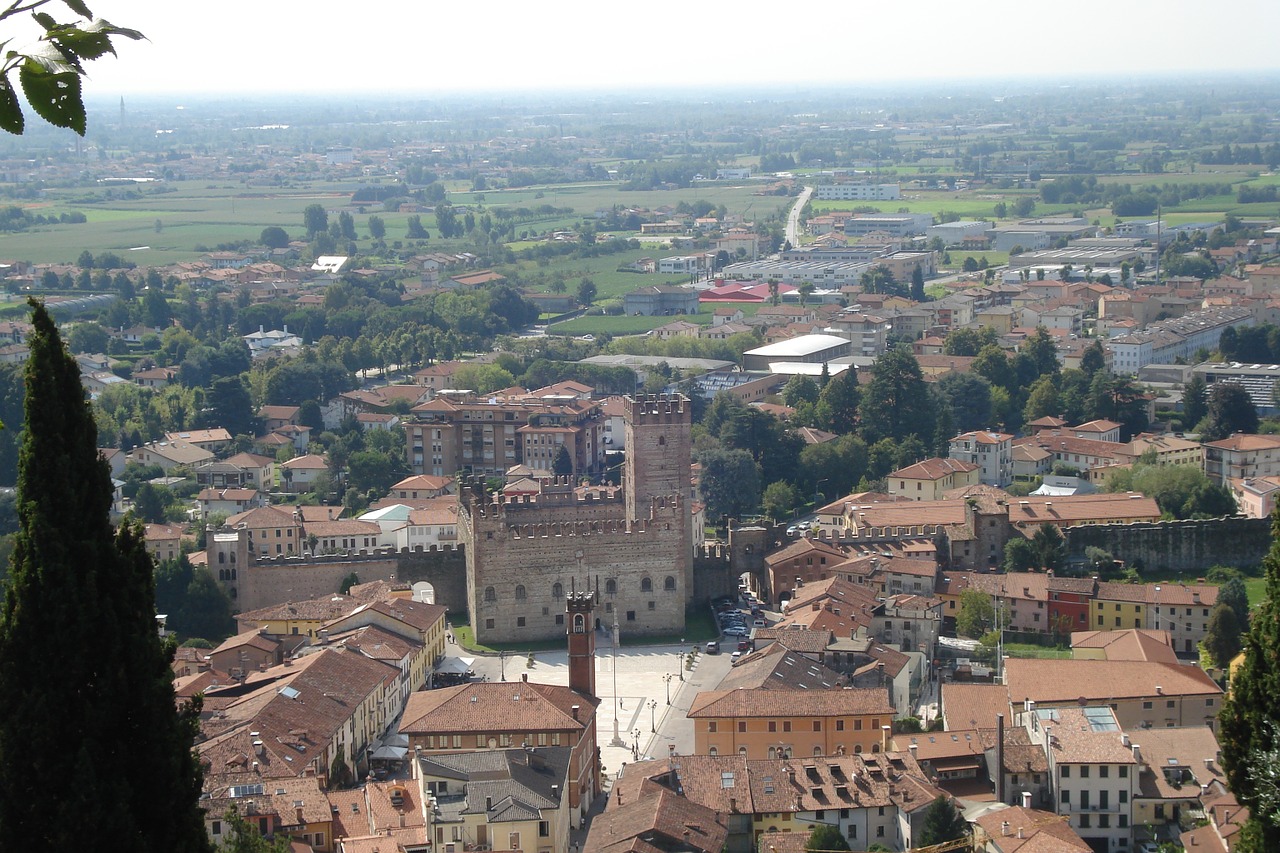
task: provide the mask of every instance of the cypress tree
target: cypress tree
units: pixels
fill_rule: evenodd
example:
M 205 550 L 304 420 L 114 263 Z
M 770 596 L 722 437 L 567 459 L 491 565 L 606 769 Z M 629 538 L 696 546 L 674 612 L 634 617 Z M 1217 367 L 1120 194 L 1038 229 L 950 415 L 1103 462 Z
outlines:
M 1280 745 L 1280 705 L 1276 698 L 1280 693 L 1280 510 L 1280 506 L 1272 515 L 1272 544 L 1263 562 L 1266 582 L 1266 597 L 1253 613 L 1244 644 L 1245 657 L 1233 680 L 1219 717 L 1223 767 L 1230 790 L 1251 810 L 1251 834 L 1264 850 L 1280 850 L 1280 829 L 1273 816 L 1260 809 L 1258 778 L 1268 754 Z
M 209 851 L 200 805 L 201 771 L 192 749 L 199 706 L 176 709 L 170 665 L 174 649 L 160 640 L 155 622 L 153 569 L 140 524 L 132 520 L 115 530 L 109 519 L 112 489 L 108 468 L 97 452 L 97 431 L 75 362 L 68 354 L 44 306 L 32 300 L 34 326 L 25 377 L 26 407 L 17 492 L 19 523 L 0 623 L 0 850 L 65 851 L 106 840 L 117 849 L 137 851 Z

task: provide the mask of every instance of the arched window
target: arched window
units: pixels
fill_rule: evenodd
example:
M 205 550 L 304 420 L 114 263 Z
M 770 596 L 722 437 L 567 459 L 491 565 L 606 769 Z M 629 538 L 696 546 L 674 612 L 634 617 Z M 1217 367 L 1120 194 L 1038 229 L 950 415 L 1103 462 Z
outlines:
M 740 746 L 738 750 L 739 755 L 745 758 L 747 755 L 747 746 Z
M 230 569 L 230 579 L 233 581 L 237 579 L 237 571 L 234 567 Z
M 226 560 L 226 552 L 219 552 L 218 557 L 218 562 L 221 564 L 225 564 Z
M 709 749 L 708 754 L 711 756 L 718 756 L 718 749 L 712 745 Z
M 238 593 L 237 588 L 233 587 L 229 590 L 229 597 L 234 600 L 238 597 Z
M 617 584 L 616 580 L 610 579 L 606 581 L 605 589 L 606 595 L 615 595 L 617 592 Z
M 823 751 L 821 746 L 813 746 L 813 754 L 815 757 L 823 755 Z
M 855 744 L 854 749 L 854 754 L 861 754 L 863 750 L 861 744 Z
M 234 565 L 236 562 L 236 554 L 234 551 L 230 553 L 230 563 Z
M 649 577 L 644 577 L 641 581 L 641 591 L 646 593 L 652 591 L 652 581 Z
M 659 436 L 658 441 L 658 446 L 665 446 L 665 436 Z
M 768 749 L 767 757 L 770 759 L 774 759 L 777 755 L 778 750 L 774 747 L 770 746 Z
M 552 595 L 553 599 L 558 600 L 563 599 L 564 595 L 563 586 L 561 583 L 557 582 L 553 584 L 552 591 Z
M 526 588 L 522 585 L 517 585 L 514 590 L 515 600 L 525 600 L 527 597 L 526 592 Z
M 574 615 L 573 622 L 573 629 L 575 633 L 581 633 L 585 632 L 585 619 L 584 615 L 579 613 Z
M 496 589 L 492 585 L 485 588 L 484 599 L 487 602 L 496 602 Z
M 879 753 L 880 751 L 880 746 L 877 742 L 877 744 L 872 744 L 872 753 Z
M 664 590 L 669 591 L 676 591 L 676 579 L 672 576 L 666 576 L 664 579 Z

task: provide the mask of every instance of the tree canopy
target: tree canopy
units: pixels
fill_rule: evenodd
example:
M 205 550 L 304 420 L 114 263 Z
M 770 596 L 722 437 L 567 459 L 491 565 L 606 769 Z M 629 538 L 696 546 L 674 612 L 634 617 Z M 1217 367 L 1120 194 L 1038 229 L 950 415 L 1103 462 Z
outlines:
M 205 851 L 210 849 L 200 808 L 201 772 L 192 750 L 200 703 L 176 707 L 170 665 L 174 649 L 160 640 L 155 623 L 153 568 L 140 523 L 128 520 L 116 531 L 108 518 L 113 492 L 109 471 L 97 451 L 97 428 L 81 387 L 79 365 L 69 356 L 44 305 L 33 303 L 30 357 L 26 367 L 26 420 L 18 481 L 19 525 L 0 623 L 0 849 L 61 851 L 83 846 L 85 825 L 122 848 L 138 851 Z M 68 761 L 74 768 L 75 785 L 67 785 Z M 58 796 L 32 796 L 32 792 L 58 792 Z

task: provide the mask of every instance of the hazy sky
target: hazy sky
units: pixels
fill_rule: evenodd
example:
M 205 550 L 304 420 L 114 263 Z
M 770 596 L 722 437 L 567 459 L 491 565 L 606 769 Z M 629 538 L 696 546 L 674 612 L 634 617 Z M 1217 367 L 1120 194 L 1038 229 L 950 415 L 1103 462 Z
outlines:
M 108 57 L 91 64 L 87 94 L 93 97 L 149 92 L 379 92 L 662 87 L 915 81 L 1027 76 L 1061 78 L 1115 74 L 1276 70 L 1280 65 L 1274 43 L 1280 27 L 1280 4 L 1273 0 L 1238 0 L 1225 6 L 1174 0 L 1075 0 L 1065 3 L 1024 0 L 881 2 L 859 0 L 801 3 L 640 2 L 561 0 L 557 2 L 438 2 L 337 2 L 333 0 L 91 0 L 92 11 L 114 23 L 142 30 L 151 41 L 122 45 L 119 59 Z

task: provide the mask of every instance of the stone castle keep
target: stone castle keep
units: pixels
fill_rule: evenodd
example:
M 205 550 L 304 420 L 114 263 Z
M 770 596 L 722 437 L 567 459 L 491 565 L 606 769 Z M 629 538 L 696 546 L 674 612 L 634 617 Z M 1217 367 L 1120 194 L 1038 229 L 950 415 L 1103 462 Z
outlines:
M 477 641 L 503 643 L 557 639 L 564 635 L 565 600 L 572 583 L 585 584 L 598 595 L 597 622 L 610 626 L 616 618 L 624 635 L 671 635 L 683 632 L 686 607 L 694 596 L 690 497 L 691 411 L 688 400 L 680 395 L 645 395 L 625 398 L 624 425 L 627 453 L 620 493 L 575 493 L 572 481 L 554 481 L 536 495 L 507 496 L 485 493 L 480 485 L 467 482 L 460 491 L 459 535 L 465 545 L 467 606 Z

